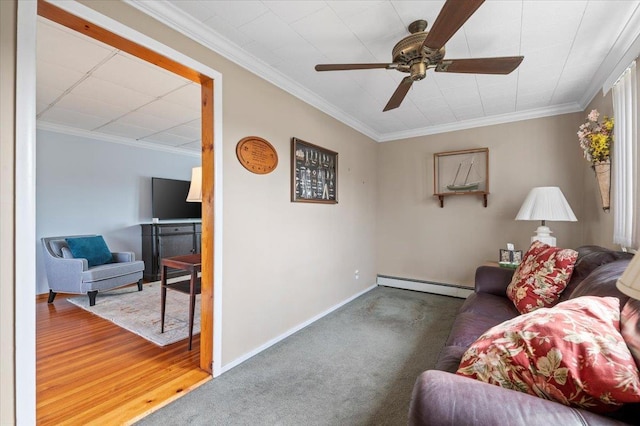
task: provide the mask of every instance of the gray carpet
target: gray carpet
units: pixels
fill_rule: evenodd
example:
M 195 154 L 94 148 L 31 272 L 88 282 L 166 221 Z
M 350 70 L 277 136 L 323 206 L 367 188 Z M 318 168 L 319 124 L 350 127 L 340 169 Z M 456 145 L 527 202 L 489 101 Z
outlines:
M 434 366 L 437 356 L 447 337 L 455 315 L 463 300 L 454 298 L 383 287 L 378 287 L 364 295 L 154 413 L 139 421 L 138 425 L 405 425 L 413 384 L 421 372 Z

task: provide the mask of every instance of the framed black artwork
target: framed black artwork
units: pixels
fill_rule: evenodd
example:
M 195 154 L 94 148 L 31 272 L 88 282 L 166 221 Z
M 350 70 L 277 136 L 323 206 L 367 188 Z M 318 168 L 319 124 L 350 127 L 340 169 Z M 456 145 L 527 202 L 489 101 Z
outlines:
M 333 204 L 338 203 L 338 153 L 318 146 L 294 137 L 292 141 L 291 199 L 292 202 L 303 202 Z

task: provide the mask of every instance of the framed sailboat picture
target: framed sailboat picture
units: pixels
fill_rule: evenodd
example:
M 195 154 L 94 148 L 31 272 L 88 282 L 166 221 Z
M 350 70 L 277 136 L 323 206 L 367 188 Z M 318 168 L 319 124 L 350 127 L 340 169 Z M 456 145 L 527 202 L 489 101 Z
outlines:
M 484 196 L 484 203 L 486 208 L 486 196 L 489 192 L 489 152 L 488 148 L 478 148 L 463 150 L 434 153 L 434 195 L 439 197 L 442 208 L 444 196 L 451 195 L 480 194 Z

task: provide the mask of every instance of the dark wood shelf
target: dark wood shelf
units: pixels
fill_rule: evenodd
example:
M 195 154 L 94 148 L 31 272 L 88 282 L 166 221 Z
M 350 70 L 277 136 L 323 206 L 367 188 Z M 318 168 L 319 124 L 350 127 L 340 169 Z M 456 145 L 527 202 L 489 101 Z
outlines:
M 488 204 L 488 196 L 489 192 L 483 191 L 461 191 L 457 192 L 437 193 L 433 195 L 439 198 L 440 206 L 442 209 L 444 206 L 444 201 L 445 197 L 450 196 L 472 195 L 481 196 L 483 199 L 483 206 L 486 208 Z

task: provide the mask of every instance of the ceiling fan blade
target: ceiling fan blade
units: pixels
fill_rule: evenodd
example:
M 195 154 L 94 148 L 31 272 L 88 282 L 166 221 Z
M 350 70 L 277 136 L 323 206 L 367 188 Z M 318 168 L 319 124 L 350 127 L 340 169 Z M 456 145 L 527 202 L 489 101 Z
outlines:
M 347 70 L 370 69 L 375 69 L 379 68 L 390 69 L 394 68 L 398 64 L 392 63 L 362 63 L 360 64 L 320 64 L 315 66 L 315 71 L 326 71 Z
M 478 58 L 472 59 L 460 59 L 444 60 L 436 66 L 435 71 L 438 72 L 463 73 L 494 74 L 509 74 L 518 67 L 524 58 L 523 56 L 515 56 L 511 57 Z
M 399 107 L 404 99 L 410 88 L 413 82 L 410 77 L 405 77 L 400 83 L 383 110 L 383 112 Z
M 422 45 L 432 49 L 437 50 L 444 46 L 447 42 L 482 4 L 486 0 L 447 0 L 430 29 L 428 34 Z

